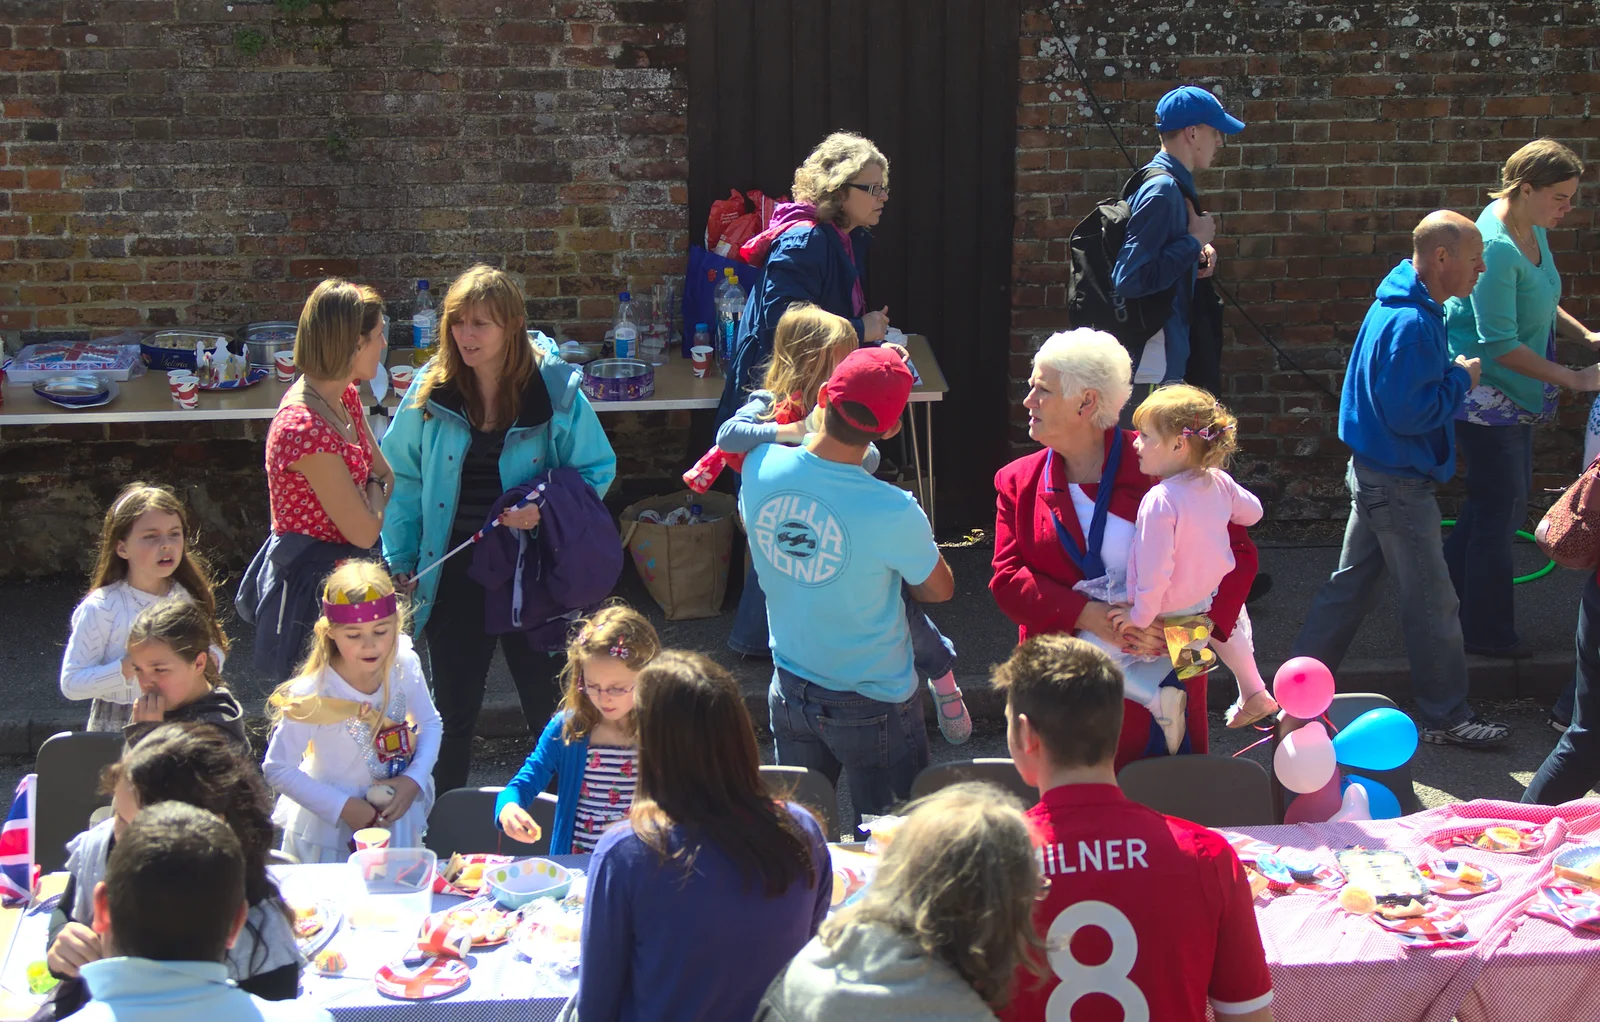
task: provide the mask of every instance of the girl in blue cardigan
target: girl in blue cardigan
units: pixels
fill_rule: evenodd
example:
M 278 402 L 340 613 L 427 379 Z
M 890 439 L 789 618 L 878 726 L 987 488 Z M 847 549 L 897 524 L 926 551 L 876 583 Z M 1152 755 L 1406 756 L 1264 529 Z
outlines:
M 500 829 L 514 839 L 532 844 L 541 837 L 540 829 L 526 810 L 555 775 L 559 778 L 550 854 L 589 853 L 607 828 L 626 817 L 633 803 L 637 776 L 637 724 L 634 693 L 638 673 L 660 650 L 659 638 L 647 618 L 625 605 L 612 605 L 594 614 L 569 642 L 563 677 L 565 696 L 560 710 L 552 717 L 531 754 L 497 799 L 494 816 Z

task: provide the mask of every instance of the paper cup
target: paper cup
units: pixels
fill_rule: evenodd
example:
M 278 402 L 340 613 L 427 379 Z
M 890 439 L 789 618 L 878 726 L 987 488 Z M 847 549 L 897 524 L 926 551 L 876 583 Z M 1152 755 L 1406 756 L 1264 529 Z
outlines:
M 388 368 L 392 391 L 402 394 L 411 386 L 414 377 L 415 367 L 408 365 L 397 365 Z
M 709 346 L 695 346 L 690 349 L 691 365 L 695 377 L 702 378 L 706 376 L 709 370 L 710 359 L 713 349 Z
M 289 383 L 293 381 L 295 374 L 294 354 L 292 350 L 274 352 L 273 361 L 276 377 L 279 382 Z
M 368 827 L 354 832 L 353 839 L 358 851 L 369 849 L 380 849 L 387 848 L 391 839 L 391 833 L 388 829 L 379 827 Z
M 196 408 L 198 404 L 198 396 L 199 378 L 192 374 L 186 374 L 170 381 L 174 396 L 180 406 L 186 409 Z

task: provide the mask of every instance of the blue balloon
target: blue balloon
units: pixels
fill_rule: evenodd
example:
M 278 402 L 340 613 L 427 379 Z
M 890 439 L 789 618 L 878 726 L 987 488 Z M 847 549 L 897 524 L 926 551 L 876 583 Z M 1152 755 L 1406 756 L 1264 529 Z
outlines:
M 1358 775 L 1351 775 L 1342 780 L 1341 793 L 1352 784 L 1356 784 L 1366 789 L 1371 816 L 1374 820 L 1399 818 L 1402 814 L 1398 799 L 1385 785 L 1373 779 Z
M 1367 711 L 1346 725 L 1333 739 L 1337 762 L 1347 766 L 1376 771 L 1396 769 L 1410 760 L 1418 745 L 1418 732 L 1414 723 L 1407 715 L 1396 709 L 1384 707 Z

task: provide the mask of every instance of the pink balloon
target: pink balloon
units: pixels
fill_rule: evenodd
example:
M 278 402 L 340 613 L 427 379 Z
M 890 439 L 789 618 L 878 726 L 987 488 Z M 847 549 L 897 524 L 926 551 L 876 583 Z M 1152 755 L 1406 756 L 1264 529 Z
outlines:
M 1325 713 L 1331 703 L 1335 690 L 1334 678 L 1330 670 L 1320 662 L 1310 657 L 1295 657 L 1284 663 L 1275 674 L 1273 694 L 1280 706 L 1292 716 L 1306 720 L 1313 720 Z
M 1290 790 L 1302 794 L 1312 793 L 1325 786 L 1337 771 L 1334 749 L 1323 724 L 1311 722 L 1285 736 L 1274 755 L 1274 771 L 1281 783 Z
M 1288 824 L 1326 822 L 1342 807 L 1341 777 L 1336 770 L 1326 785 L 1315 791 L 1297 796 L 1286 810 L 1284 822 Z

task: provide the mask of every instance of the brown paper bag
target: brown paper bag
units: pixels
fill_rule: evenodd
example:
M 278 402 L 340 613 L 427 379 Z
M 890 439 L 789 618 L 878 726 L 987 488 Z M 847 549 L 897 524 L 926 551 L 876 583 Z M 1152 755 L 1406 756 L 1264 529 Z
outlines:
M 668 621 L 712 617 L 721 613 L 727 585 L 735 525 L 736 502 L 733 496 L 715 491 L 699 494 L 684 491 L 639 502 L 626 507 L 619 518 L 623 542 L 646 589 L 663 610 Z M 648 509 L 663 514 L 691 504 L 700 504 L 703 514 L 716 520 L 696 525 L 666 525 L 639 521 L 639 515 Z

